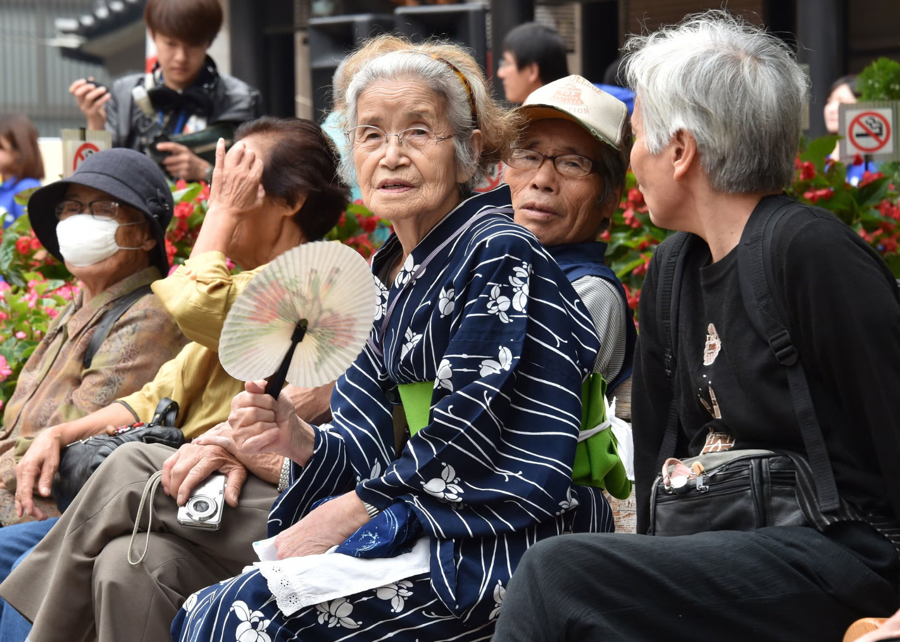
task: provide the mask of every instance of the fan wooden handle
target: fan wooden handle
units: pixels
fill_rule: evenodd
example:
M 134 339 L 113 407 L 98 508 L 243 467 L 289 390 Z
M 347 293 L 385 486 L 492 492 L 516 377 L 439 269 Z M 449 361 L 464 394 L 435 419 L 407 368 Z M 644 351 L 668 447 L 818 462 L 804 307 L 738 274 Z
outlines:
M 298 323 L 291 337 L 291 344 L 277 371 L 268 381 L 264 392 L 277 400 L 281 390 L 285 383 L 287 374 L 297 345 L 302 341 L 307 331 L 308 323 L 307 319 L 301 319 Z

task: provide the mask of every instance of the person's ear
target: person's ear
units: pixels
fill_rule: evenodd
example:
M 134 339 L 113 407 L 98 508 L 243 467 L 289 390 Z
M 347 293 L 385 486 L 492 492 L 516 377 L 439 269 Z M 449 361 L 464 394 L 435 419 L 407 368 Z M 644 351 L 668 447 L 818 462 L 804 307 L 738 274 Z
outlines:
M 308 192 L 301 192 L 298 197 L 296 203 L 292 206 L 294 207 L 286 206 L 282 209 L 282 216 L 287 217 L 292 217 L 298 212 L 302 209 L 308 197 Z
M 541 84 L 540 77 L 540 72 L 538 64 L 533 62 L 527 65 L 523 68 L 522 72 L 525 73 L 527 79 L 530 84 Z
M 484 143 L 484 136 L 480 129 L 474 129 L 469 143 L 471 152 L 474 158 L 479 158 L 482 152 Z M 466 183 L 472 178 L 473 172 L 462 168 L 459 168 L 457 176 L 457 183 Z
M 157 240 L 151 236 L 147 237 L 141 245 L 140 248 L 145 251 L 148 252 L 155 248 L 157 245 Z
M 671 155 L 673 166 L 673 177 L 676 182 L 681 182 L 686 179 L 692 168 L 699 159 L 696 139 L 691 133 L 683 130 L 678 130 L 672 138 L 671 149 Z

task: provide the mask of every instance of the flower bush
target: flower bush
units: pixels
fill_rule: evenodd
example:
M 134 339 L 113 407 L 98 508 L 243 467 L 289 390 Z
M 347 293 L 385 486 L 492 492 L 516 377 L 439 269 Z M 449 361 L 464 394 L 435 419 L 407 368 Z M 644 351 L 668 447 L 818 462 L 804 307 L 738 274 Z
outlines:
M 30 226 L 28 216 L 22 216 L 8 228 L 0 232 L 0 351 L 0 411 L 12 395 L 22 369 L 55 318 L 59 316 L 80 291 L 78 282 L 61 263 L 52 257 L 41 245 Z M 198 235 L 208 209 L 209 187 L 204 183 L 188 183 L 180 179 L 171 186 L 175 205 L 173 217 L 166 234 L 166 252 L 173 269 L 185 262 Z M 390 234 L 390 226 L 367 210 L 361 202 L 350 205 L 328 237 L 351 245 L 368 259 Z M 17 202 L 25 206 L 32 189 L 17 196 Z M 0 207 L 0 218 L 5 213 Z
M 78 284 L 71 274 L 42 247 L 24 215 L 0 234 L 0 402 L 0 409 L 11 396 L 22 368 L 52 322 L 79 292 Z M 900 205 L 894 179 L 880 173 L 866 174 L 857 186 L 846 183 L 846 165 L 828 158 L 837 140 L 834 135 L 803 143 L 795 162 L 795 178 L 786 193 L 800 201 L 828 209 L 865 239 L 885 260 L 896 276 L 900 277 Z M 644 278 L 655 248 L 670 234 L 652 224 L 644 198 L 633 175 L 628 172 L 623 200 L 613 217 L 611 227 L 599 237 L 608 244 L 607 261 L 625 285 L 630 306 L 637 310 Z M 175 267 L 185 262 L 198 235 L 208 208 L 209 190 L 207 184 L 178 181 L 172 187 L 175 211 L 166 236 L 166 248 L 170 263 Z M 390 234 L 391 226 L 368 211 L 359 200 L 348 207 L 326 238 L 349 244 L 368 260 Z M 24 205 L 29 195 L 23 192 L 18 200 Z
M 326 239 L 340 241 L 355 248 L 364 258 L 370 259 L 375 250 L 383 244 L 392 231 L 390 224 L 371 213 L 360 200 L 358 200 L 348 206 L 347 210 L 342 214 L 336 226 L 326 235 Z
M 785 193 L 799 201 L 827 209 L 852 228 L 883 257 L 896 276 L 900 277 L 900 227 L 900 207 L 897 190 L 891 178 L 879 173 L 866 173 L 858 185 L 854 186 L 846 182 L 846 165 L 828 158 L 838 140 L 838 136 L 826 136 L 803 144 L 796 159 L 794 180 Z M 633 174 L 628 171 L 625 194 L 618 211 L 614 214 L 611 228 L 599 238 L 608 243 L 607 260 L 625 286 L 631 307 L 637 311 L 642 283 L 655 247 L 671 233 L 658 228 L 651 223 L 643 196 L 637 186 Z M 853 163 L 861 166 L 863 159 L 858 157 Z

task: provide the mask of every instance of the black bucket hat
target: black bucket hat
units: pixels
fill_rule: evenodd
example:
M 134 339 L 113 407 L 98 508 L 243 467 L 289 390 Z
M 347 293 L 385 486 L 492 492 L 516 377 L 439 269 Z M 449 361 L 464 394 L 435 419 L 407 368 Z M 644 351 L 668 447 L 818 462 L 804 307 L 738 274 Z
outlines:
M 148 220 L 158 245 L 151 251 L 151 264 L 158 268 L 163 277 L 167 275 L 169 267 L 165 246 L 165 231 L 173 216 L 174 204 L 169 186 L 162 172 L 153 161 L 143 154 L 132 149 L 117 148 L 94 153 L 84 161 L 71 177 L 59 180 L 35 191 L 28 201 L 28 214 L 33 230 L 42 244 L 53 256 L 62 261 L 56 231 L 57 224 L 56 207 L 65 197 L 68 186 L 75 184 L 90 187 L 106 193 L 119 203 L 127 205 L 144 214 Z

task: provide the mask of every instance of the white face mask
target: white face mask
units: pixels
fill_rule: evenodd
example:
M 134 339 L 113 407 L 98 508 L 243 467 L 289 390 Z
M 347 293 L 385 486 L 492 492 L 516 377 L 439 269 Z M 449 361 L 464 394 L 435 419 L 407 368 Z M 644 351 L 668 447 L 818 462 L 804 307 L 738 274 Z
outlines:
M 112 256 L 119 250 L 133 250 L 144 249 L 140 247 L 126 247 L 118 246 L 116 239 L 116 231 L 120 226 L 137 225 L 142 222 L 120 223 L 114 220 L 100 220 L 89 214 L 73 215 L 58 223 L 56 230 L 60 252 L 67 263 L 77 267 L 84 267 L 96 264 Z

